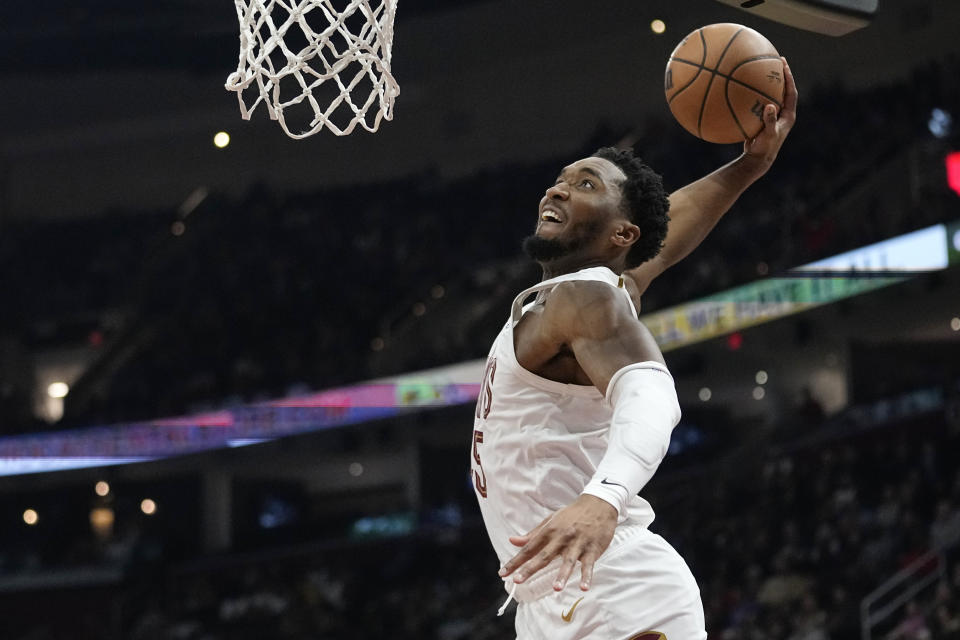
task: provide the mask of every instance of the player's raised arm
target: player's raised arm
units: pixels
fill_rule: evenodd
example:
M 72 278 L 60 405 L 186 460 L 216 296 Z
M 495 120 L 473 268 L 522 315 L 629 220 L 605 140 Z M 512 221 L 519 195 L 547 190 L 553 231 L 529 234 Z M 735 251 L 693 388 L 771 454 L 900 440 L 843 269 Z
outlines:
M 659 349 L 651 334 L 635 317 L 626 298 L 616 289 L 599 282 L 567 282 L 557 286 L 545 301 L 540 334 L 557 347 L 570 349 L 580 366 L 614 409 L 607 450 L 594 476 L 576 501 L 545 520 L 525 535 L 511 538 L 512 543 L 523 548 L 501 569 L 501 576 L 513 574 L 515 582 L 524 582 L 558 556 L 564 559 L 554 583 L 554 590 L 562 590 L 577 563 L 581 563 L 581 589 L 587 590 L 591 582 L 594 564 L 609 545 L 619 518 L 625 511 L 627 503 L 651 477 L 666 453 L 671 431 L 679 420 L 680 412 L 673 381 L 665 366 Z
M 696 248 L 746 189 L 769 170 L 796 120 L 798 96 L 794 78 L 784 57 L 785 92 L 783 109 L 778 115 L 775 104 L 768 104 L 764 111 L 764 127 L 755 138 L 745 141 L 743 153 L 736 159 L 704 177 L 672 193 L 669 197 L 671 219 L 663 249 L 656 257 L 635 268 L 625 272 L 630 292 L 636 306 L 640 308 L 639 297 L 654 279 L 671 266 L 681 260 Z

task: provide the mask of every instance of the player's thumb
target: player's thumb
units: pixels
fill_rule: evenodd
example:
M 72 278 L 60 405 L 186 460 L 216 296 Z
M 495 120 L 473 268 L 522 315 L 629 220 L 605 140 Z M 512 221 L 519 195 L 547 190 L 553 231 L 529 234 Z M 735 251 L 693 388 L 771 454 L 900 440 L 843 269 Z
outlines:
M 511 543 L 516 546 L 523 546 L 529 542 L 531 538 L 539 532 L 551 519 L 553 515 L 546 518 L 533 529 L 525 534 L 517 536 L 511 536 L 508 538 Z
M 530 539 L 533 532 L 518 536 L 511 536 L 508 538 L 511 544 L 515 546 L 521 547 L 525 545 Z
M 776 123 L 777 117 L 777 107 L 773 104 L 768 104 L 765 108 L 764 114 L 764 118 L 765 122 L 772 125 Z

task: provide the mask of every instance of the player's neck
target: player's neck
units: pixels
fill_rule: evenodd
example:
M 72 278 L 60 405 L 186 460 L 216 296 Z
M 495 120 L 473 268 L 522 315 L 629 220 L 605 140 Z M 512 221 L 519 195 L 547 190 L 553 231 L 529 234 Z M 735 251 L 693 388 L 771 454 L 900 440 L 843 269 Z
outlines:
M 607 267 L 616 274 L 620 274 L 624 268 L 622 261 L 611 261 L 598 258 L 591 260 L 572 262 L 557 260 L 540 263 L 542 270 L 542 281 L 554 278 L 563 275 L 576 272 L 584 269 L 596 267 Z

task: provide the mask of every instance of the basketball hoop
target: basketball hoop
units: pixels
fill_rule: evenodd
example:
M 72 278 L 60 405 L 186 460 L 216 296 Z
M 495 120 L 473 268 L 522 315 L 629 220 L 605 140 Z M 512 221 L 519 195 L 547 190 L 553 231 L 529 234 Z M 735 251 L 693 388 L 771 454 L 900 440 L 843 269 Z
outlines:
M 260 102 L 264 102 L 271 118 L 277 120 L 287 135 L 295 139 L 305 138 L 325 128 L 339 136 L 350 134 L 358 124 L 369 132 L 376 132 L 382 119 L 392 120 L 394 102 L 399 93 L 399 87 L 390 70 L 396 0 L 235 0 L 240 27 L 240 51 L 237 71 L 228 77 L 224 88 L 237 93 L 242 117 L 247 120 Z M 303 130 L 293 133 L 286 120 L 294 113 L 303 120 Z M 246 89 L 256 91 L 256 97 L 248 107 L 243 95 Z

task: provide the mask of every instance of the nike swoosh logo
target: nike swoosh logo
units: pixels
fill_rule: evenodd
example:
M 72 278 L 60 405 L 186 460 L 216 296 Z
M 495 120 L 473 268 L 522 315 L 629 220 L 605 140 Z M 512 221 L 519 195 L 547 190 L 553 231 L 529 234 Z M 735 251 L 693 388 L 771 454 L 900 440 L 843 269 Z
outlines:
M 619 486 L 625 489 L 626 489 L 626 486 L 622 484 L 614 482 L 609 481 L 605 478 L 601 480 L 601 484 Z
M 561 613 L 561 617 L 563 621 L 568 623 L 571 622 L 573 614 L 575 610 L 579 603 L 583 600 L 585 596 L 578 599 L 572 606 L 569 611 L 565 613 L 563 612 Z

